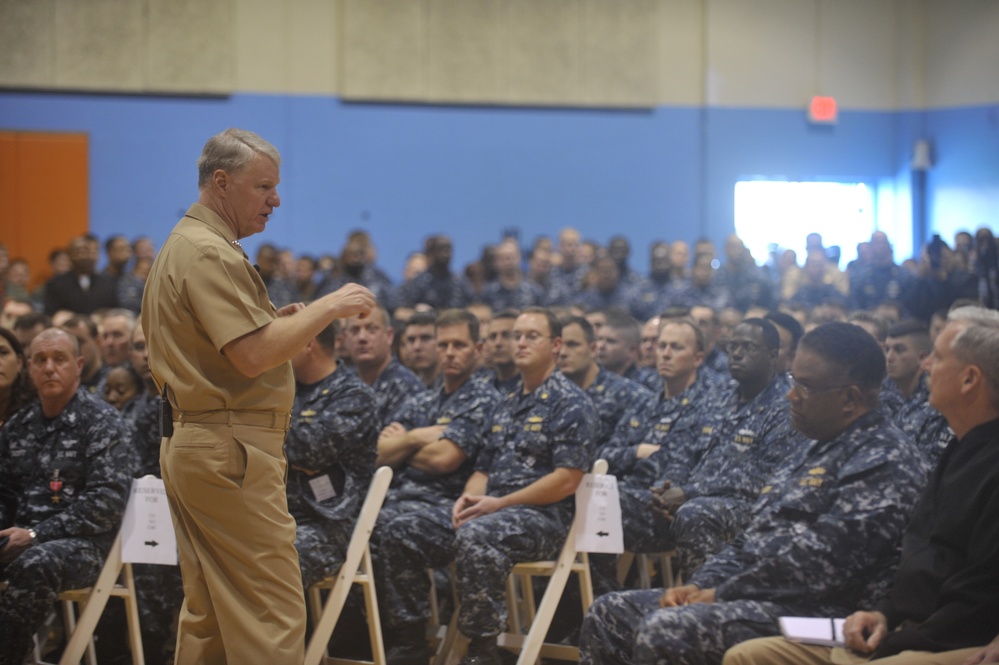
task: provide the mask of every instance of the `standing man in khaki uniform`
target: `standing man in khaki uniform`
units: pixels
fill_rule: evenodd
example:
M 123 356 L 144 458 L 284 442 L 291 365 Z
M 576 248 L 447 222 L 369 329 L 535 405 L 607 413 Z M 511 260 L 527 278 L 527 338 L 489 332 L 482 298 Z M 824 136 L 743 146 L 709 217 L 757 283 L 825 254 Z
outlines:
M 282 449 L 294 395 L 294 381 L 289 359 L 334 319 L 367 314 L 376 303 L 370 291 L 353 283 L 306 306 L 297 303 L 275 311 L 263 282 L 243 252 L 238 240 L 262 231 L 280 200 L 278 193 L 280 154 L 271 144 L 251 132 L 231 128 L 209 139 L 199 160 L 199 200 L 173 230 L 151 269 L 142 305 L 142 325 L 148 336 L 149 364 L 158 387 L 172 408 L 161 449 L 161 466 L 176 530 L 185 595 L 179 623 L 176 657 L 177 665 L 237 663 L 301 663 L 304 657 L 305 603 L 295 545 L 296 526 L 288 512 L 285 489 L 286 460 Z

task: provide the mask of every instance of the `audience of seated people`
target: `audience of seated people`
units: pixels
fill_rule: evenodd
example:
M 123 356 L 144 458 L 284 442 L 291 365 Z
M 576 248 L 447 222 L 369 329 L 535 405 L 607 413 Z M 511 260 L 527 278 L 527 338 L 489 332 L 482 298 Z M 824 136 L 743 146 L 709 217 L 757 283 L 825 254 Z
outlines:
M 289 502 L 299 504 L 302 573 L 308 584 L 336 568 L 372 470 L 377 431 L 379 462 L 402 468 L 373 540 L 391 665 L 425 664 L 426 573 L 457 556 L 462 612 L 458 628 L 472 640 L 470 663 L 496 663 L 495 639 L 504 600 L 495 587 L 503 568 L 477 550 L 494 548 L 489 529 L 519 533 L 545 523 L 546 537 L 504 557 L 549 556 L 565 530 L 561 501 L 594 458 L 606 457 L 619 481 L 626 549 L 645 553 L 676 548 L 686 585 L 675 590 L 607 596 L 589 614 L 583 632 L 583 661 L 720 663 L 725 649 L 749 638 L 777 634 L 776 615 L 824 615 L 874 603 L 896 567 L 884 548 L 901 547 L 901 527 L 913 513 L 936 525 L 934 509 L 910 496 L 940 463 L 930 483 L 948 483 L 948 501 L 970 512 L 958 525 L 985 558 L 999 543 L 970 515 L 989 500 L 983 485 L 953 481 L 971 464 L 954 451 L 970 431 L 961 409 L 968 394 L 952 386 L 934 391 L 925 367 L 949 381 L 946 366 L 958 361 L 994 395 L 998 358 L 949 344 L 968 327 L 992 346 L 999 332 L 987 313 L 955 306 L 999 304 L 996 240 L 986 228 L 954 245 L 925 250 L 913 273 L 895 263 L 889 238 L 878 231 L 842 272 L 815 233 L 810 236 L 804 266 L 758 267 L 738 237 L 727 239 L 720 268 L 711 243 L 655 243 L 647 277 L 629 267 L 629 242 L 617 235 L 604 250 L 567 227 L 554 242 L 541 238 L 525 254 L 511 237 L 484 254 L 492 262 L 476 290 L 451 266 L 451 239 L 433 235 L 398 289 L 376 265 L 374 245 L 366 232 L 351 233 L 336 265 L 264 245 L 256 257 L 276 305 L 306 300 L 352 280 L 377 291 L 384 309 L 315 338 L 295 361 L 301 405 L 296 404 L 289 441 Z M 0 335 L 0 426 L 37 398 L 29 371 L 34 337 L 54 324 L 69 336 L 44 333 L 41 356 L 73 354 L 80 368 L 63 387 L 112 403 L 120 414 L 103 412 L 128 451 L 116 471 L 135 476 L 158 472 L 157 395 L 144 362 L 145 338 L 134 314 L 154 249 L 148 238 L 106 240 L 106 265 L 98 270 L 99 240 L 80 235 L 54 261 L 60 272 L 32 292 L 26 261 L 0 262 L 4 298 Z M 916 620 L 934 627 L 903 642 L 920 651 L 981 647 L 999 631 L 999 608 L 975 631 L 942 619 L 950 601 L 939 592 L 911 608 L 899 605 L 917 583 L 944 585 L 964 571 L 900 570 L 883 614 L 862 618 L 870 639 L 853 647 L 880 653 Z M 153 566 L 136 568 L 147 663 L 170 663 L 172 620 L 182 596 L 178 572 Z M 572 395 L 572 427 L 588 422 L 572 456 L 560 442 L 566 432 L 547 433 L 549 415 L 528 419 L 557 395 Z M 876 366 L 860 367 L 866 343 L 824 323 L 846 321 L 867 330 L 887 369 L 873 385 Z M 8 516 L 0 534 L 16 536 L 0 548 L 0 578 L 29 543 Z M 617 589 L 613 555 L 592 558 L 598 594 Z M 769 641 L 733 656 L 733 662 L 782 662 Z M 334 495 L 318 495 L 311 481 L 318 470 L 329 475 Z M 334 383 L 349 386 L 350 401 L 329 399 Z M 544 435 L 536 442 L 512 432 L 537 426 Z M 562 484 L 537 495 L 523 492 L 556 479 Z M 25 614 L 10 644 L 24 646 Z M 349 459 L 346 439 L 367 442 Z M 447 520 L 433 522 L 430 505 L 444 508 Z M 976 597 L 991 613 L 999 597 Z M 549 509 L 524 509 L 532 501 L 551 504 Z M 865 556 L 845 556 L 846 541 Z M 341 433 L 348 421 L 365 433 Z M 0 454 L 0 475 L 12 462 Z M 341 457 L 314 461 L 335 449 Z

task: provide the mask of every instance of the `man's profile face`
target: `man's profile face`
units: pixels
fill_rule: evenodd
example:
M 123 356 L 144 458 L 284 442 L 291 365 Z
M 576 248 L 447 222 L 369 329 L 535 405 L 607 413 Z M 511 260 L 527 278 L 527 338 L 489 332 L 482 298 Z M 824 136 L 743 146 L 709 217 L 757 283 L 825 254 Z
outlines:
M 730 374 L 737 382 L 742 383 L 759 379 L 767 375 L 773 368 L 775 352 L 771 352 L 767 347 L 764 341 L 762 329 L 754 325 L 740 324 L 734 330 L 727 347 Z
M 226 174 L 227 180 L 226 197 L 222 204 L 235 228 L 237 238 L 244 238 L 263 231 L 274 209 L 280 206 L 280 198 L 277 191 L 277 186 L 280 181 L 279 169 L 272 159 L 258 152 L 244 168 L 232 174 Z
M 137 323 L 132 333 L 129 347 L 128 356 L 129 361 L 132 367 L 136 372 L 144 381 L 148 381 L 151 375 L 148 363 L 148 354 L 145 336 L 141 324 Z
M 436 339 L 437 355 L 440 359 L 442 374 L 448 379 L 463 383 L 474 371 L 478 363 L 480 345 L 472 340 L 468 325 L 463 323 L 436 328 Z
M 89 373 L 95 369 L 100 365 L 100 351 L 96 341 L 91 337 L 89 329 L 84 323 L 81 322 L 74 326 L 67 326 L 63 329 L 77 339 L 82 357 L 84 362 L 84 370 Z
M 78 388 L 84 359 L 77 354 L 75 347 L 67 333 L 58 335 L 46 334 L 35 339 L 32 345 L 29 363 L 29 373 L 40 397 L 44 400 L 57 400 L 68 399 Z
M 115 366 L 125 363 L 128 359 L 128 347 L 132 324 L 125 316 L 111 316 L 104 319 L 102 323 L 101 338 L 101 354 L 106 365 Z
M 391 351 L 393 331 L 386 326 L 384 319 L 380 312 L 376 311 L 370 316 L 362 320 L 355 317 L 348 320 L 343 334 L 345 349 L 355 363 L 359 365 L 379 365 L 387 360 Z
M 513 362 L 514 345 L 512 334 L 515 318 L 500 318 L 491 320 L 488 329 L 487 343 L 490 349 L 492 364 L 497 365 L 507 365 Z
M 597 352 L 599 361 L 609 370 L 616 373 L 622 373 L 633 360 L 632 353 L 633 349 L 624 339 L 623 331 L 604 325 L 597 337 Z
M 917 349 L 910 335 L 901 337 L 888 337 L 885 344 L 886 354 L 887 375 L 897 383 L 906 383 L 912 380 L 919 372 L 923 359 Z
M 689 325 L 677 323 L 668 323 L 662 326 L 657 343 L 657 371 L 664 379 L 683 378 L 688 378 L 694 374 L 703 361 L 704 354 L 697 349 L 697 338 L 695 333 Z
M 435 341 L 435 324 L 421 324 L 419 325 L 408 325 L 404 332 L 403 343 L 406 347 L 408 365 L 411 369 L 423 371 L 436 367 L 438 363 L 437 348 Z
M 593 354 L 590 343 L 586 339 L 582 327 L 578 324 L 575 323 L 563 326 L 562 335 L 562 343 L 558 356 L 558 366 L 565 376 L 573 377 L 586 372 L 591 366 L 593 362 Z
M 791 346 L 793 342 L 793 337 L 790 331 L 780 326 L 774 324 L 779 336 L 780 344 L 777 356 L 777 362 L 776 371 L 779 373 L 786 373 L 791 371 L 793 356 Z
M 3 305 L 2 314 L 0 318 L 0 326 L 12 331 L 16 319 L 23 315 L 33 312 L 32 307 L 29 303 L 23 303 L 13 300 L 9 300 Z
M 946 417 L 953 412 L 952 406 L 961 401 L 961 392 L 962 374 L 969 364 L 959 359 L 953 352 L 951 346 L 956 336 L 967 324 L 962 322 L 949 322 L 934 342 L 933 352 L 927 358 L 924 366 L 927 371 L 930 392 L 928 403 Z
M 795 385 L 787 393 L 790 406 L 791 422 L 792 426 L 808 438 L 819 440 L 829 440 L 839 434 L 842 428 L 840 421 L 843 405 L 844 392 L 850 387 L 842 369 L 833 366 L 818 354 L 805 347 L 800 348 L 792 364 L 792 373 Z
M 660 319 L 656 317 L 646 322 L 641 329 L 640 350 L 640 361 L 642 365 L 650 367 L 655 367 L 657 360 L 656 355 L 660 330 Z

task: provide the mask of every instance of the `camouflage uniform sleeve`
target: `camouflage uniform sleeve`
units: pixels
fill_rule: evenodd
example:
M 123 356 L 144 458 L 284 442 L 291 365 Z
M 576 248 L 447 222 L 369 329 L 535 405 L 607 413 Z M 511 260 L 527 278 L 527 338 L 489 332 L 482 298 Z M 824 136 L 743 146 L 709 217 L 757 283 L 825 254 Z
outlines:
M 120 526 L 130 490 L 132 468 L 129 446 L 123 424 L 116 414 L 104 413 L 89 424 L 84 438 L 89 442 L 86 449 L 87 465 L 86 479 L 82 491 L 66 509 L 38 523 L 35 527 L 38 539 L 42 542 L 59 538 L 96 536 L 114 533 Z
M 331 402 L 311 416 L 302 418 L 300 414 L 294 414 L 295 420 L 287 435 L 285 449 L 289 464 L 307 469 L 320 470 L 339 465 L 346 471 L 358 478 L 359 486 L 365 487 L 374 473 L 378 424 L 371 416 L 375 409 L 374 397 L 371 391 L 358 386 L 350 391 L 339 391 Z
M 483 446 L 488 434 L 488 427 L 491 420 L 491 415 L 499 396 L 497 392 L 489 386 L 483 383 L 475 382 L 474 387 L 475 391 L 469 398 L 460 411 L 454 415 L 450 422 L 446 425 L 441 437 L 451 441 L 461 449 L 469 459 L 474 458 Z
M 597 427 L 595 410 L 589 397 L 579 391 L 576 399 L 571 396 L 564 396 L 555 415 L 552 425 L 553 437 L 552 446 L 554 467 L 579 469 L 588 472 L 592 464 L 595 447 L 594 435 Z
M 884 448 L 858 450 L 857 459 L 844 467 L 836 478 L 823 478 L 822 483 L 835 482 L 834 496 L 828 497 L 825 492 L 803 493 L 784 501 L 773 510 L 773 521 L 787 526 L 767 532 L 748 529 L 736 541 L 692 576 L 691 583 L 716 588 L 717 599 L 756 599 L 777 602 L 807 598 L 829 598 L 841 593 L 845 585 L 860 584 L 863 589 L 871 575 L 872 562 L 893 560 L 901 535 L 923 483 L 921 469 L 915 458 L 886 454 Z
M 429 391 L 413 395 L 404 401 L 392 415 L 390 422 L 398 422 L 407 430 L 431 425 L 426 416 L 428 411 L 428 398 L 433 398 L 433 393 Z
M 597 458 L 606 460 L 608 464 L 608 472 L 612 474 L 626 474 L 632 471 L 636 464 L 638 446 L 642 441 L 649 426 L 645 413 L 646 405 L 639 405 L 628 410 L 618 423 L 608 441 L 597 450 Z

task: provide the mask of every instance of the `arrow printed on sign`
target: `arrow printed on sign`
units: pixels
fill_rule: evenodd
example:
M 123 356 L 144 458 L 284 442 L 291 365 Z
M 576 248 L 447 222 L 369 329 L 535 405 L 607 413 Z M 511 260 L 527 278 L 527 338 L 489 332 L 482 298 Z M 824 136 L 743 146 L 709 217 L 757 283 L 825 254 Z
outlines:
M 599 537 L 608 537 L 610 534 L 607 532 L 603 531 L 599 531 L 595 534 Z
M 146 541 L 145 540 L 144 545 L 148 546 L 155 547 L 159 545 L 159 543 L 154 540 L 152 541 Z

